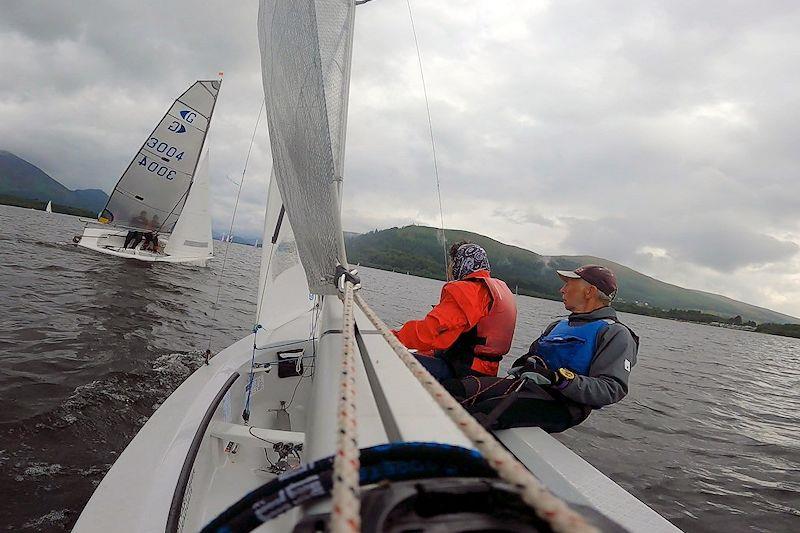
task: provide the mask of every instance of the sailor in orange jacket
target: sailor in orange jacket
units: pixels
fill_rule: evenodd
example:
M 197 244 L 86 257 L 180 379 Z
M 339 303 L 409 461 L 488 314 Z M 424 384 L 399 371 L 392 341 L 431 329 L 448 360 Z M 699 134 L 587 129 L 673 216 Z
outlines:
M 450 247 L 449 277 L 454 279 L 443 286 L 439 303 L 423 319 L 410 321 L 394 332 L 400 341 L 408 348 L 418 350 L 417 359 L 438 379 L 460 378 L 469 375 L 496 377 L 501 359 L 510 349 L 516 321 L 516 305 L 514 296 L 505 283 L 490 276 L 490 266 L 484 249 L 475 244 L 462 241 Z

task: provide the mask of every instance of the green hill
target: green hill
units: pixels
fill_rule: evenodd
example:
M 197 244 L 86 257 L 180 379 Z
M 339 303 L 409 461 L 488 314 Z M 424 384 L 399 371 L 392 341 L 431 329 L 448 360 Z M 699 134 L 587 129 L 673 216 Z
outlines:
M 108 199 L 108 195 L 100 189 L 70 190 L 36 166 L 9 152 L 0 150 L 0 194 L 3 198 L 2 202 L 27 207 L 32 207 L 39 204 L 28 205 L 20 200 L 43 202 L 52 201 L 54 205 L 81 211 L 93 217 L 104 207 Z
M 636 304 L 646 313 L 652 308 L 694 310 L 727 318 L 739 315 L 746 321 L 800 324 L 800 319 L 712 293 L 689 289 L 663 282 L 611 261 L 591 256 L 544 256 L 519 247 L 507 245 L 479 234 L 458 230 L 445 230 L 448 244 L 461 240 L 467 240 L 481 245 L 488 253 L 493 273 L 522 294 L 560 300 L 559 290 L 562 281 L 553 273 L 557 269 L 573 269 L 583 264 L 600 264 L 611 268 L 617 275 L 620 287 L 617 301 L 624 310 L 636 312 Z M 443 252 L 438 229 L 424 226 L 408 226 L 348 236 L 346 242 L 349 262 L 377 268 L 407 272 L 414 275 L 444 280 L 443 265 Z

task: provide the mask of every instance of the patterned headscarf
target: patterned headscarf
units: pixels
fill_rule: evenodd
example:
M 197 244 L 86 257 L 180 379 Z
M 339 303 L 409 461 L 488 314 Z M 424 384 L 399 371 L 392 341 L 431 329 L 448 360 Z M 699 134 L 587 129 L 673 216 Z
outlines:
M 481 270 L 490 270 L 490 265 L 485 251 L 481 246 L 471 243 L 460 246 L 457 250 L 455 256 L 452 261 L 452 271 L 455 280 L 459 280 L 472 273 Z

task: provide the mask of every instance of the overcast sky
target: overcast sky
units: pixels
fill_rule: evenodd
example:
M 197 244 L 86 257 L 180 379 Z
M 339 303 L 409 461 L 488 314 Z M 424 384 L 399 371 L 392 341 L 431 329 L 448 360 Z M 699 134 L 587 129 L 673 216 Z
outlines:
M 617 261 L 664 281 L 713 292 L 800 316 L 800 8 L 798 2 L 708 1 L 413 1 L 413 8 L 431 104 L 446 226 L 474 231 L 545 254 L 591 254 Z M 111 188 L 171 101 L 195 80 L 226 74 L 210 135 L 214 228 L 226 228 L 263 96 L 256 28 L 257 2 L 121 1 L 52 2 L 2 0 L 0 43 L 0 145 L 44 169 L 70 188 Z M 344 228 L 355 232 L 414 223 L 439 225 L 428 126 L 406 0 L 376 0 L 357 8 L 345 173 Z M 248 167 L 236 233 L 260 232 L 270 160 L 267 130 L 262 119 Z

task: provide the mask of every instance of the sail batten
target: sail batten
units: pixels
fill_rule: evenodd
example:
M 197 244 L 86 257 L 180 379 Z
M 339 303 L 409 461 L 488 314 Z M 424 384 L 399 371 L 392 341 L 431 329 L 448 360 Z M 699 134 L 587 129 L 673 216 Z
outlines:
M 171 232 L 179 218 L 198 165 L 221 84 L 221 80 L 199 80 L 193 84 L 176 99 L 148 137 L 122 175 L 98 219 L 102 223 L 149 231 Z

